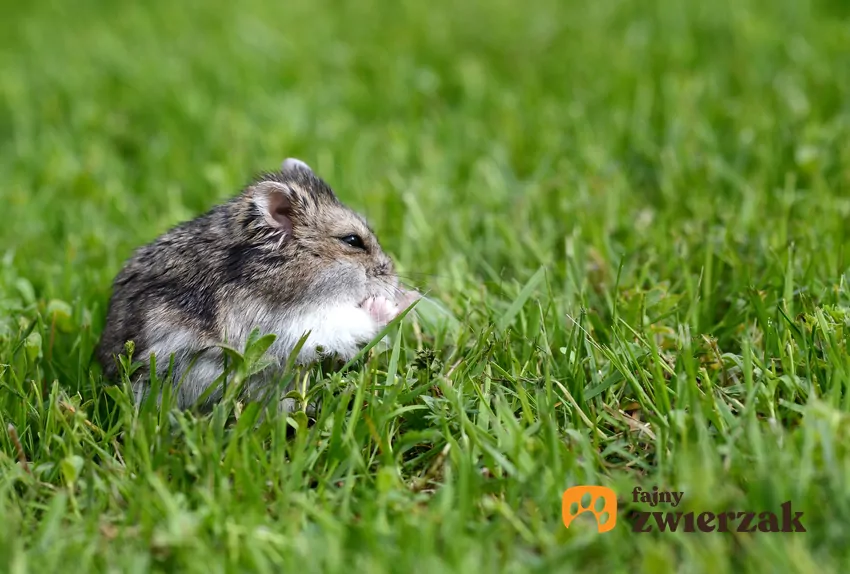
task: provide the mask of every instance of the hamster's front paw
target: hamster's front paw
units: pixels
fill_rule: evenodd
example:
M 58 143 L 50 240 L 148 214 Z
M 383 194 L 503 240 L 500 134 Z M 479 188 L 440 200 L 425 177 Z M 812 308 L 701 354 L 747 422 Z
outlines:
M 398 300 L 399 312 L 405 309 L 409 306 L 415 301 L 421 298 L 421 294 L 416 291 L 410 290 L 403 290 Z
M 394 319 L 405 309 L 422 296 L 418 292 L 405 290 L 399 296 L 395 302 L 383 296 L 374 296 L 365 300 L 361 306 L 373 320 L 381 325 L 385 325 Z
M 385 325 L 395 318 L 399 314 L 400 310 L 397 305 L 388 299 L 382 296 L 367 298 L 361 306 L 377 324 Z

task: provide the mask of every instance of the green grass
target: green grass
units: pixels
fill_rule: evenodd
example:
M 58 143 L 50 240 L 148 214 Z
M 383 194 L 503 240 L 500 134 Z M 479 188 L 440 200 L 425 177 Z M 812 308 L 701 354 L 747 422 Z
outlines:
M 850 561 L 850 145 L 850 11 L 843 0 L 593 1 L 283 2 L 4 2 L 0 33 L 0 572 L 366 572 L 656 572 L 841 572 Z M 271 418 L 255 428 L 256 410 L 226 402 L 208 417 L 133 408 L 126 391 L 105 387 L 89 359 L 103 324 L 111 280 L 133 248 L 235 193 L 255 172 L 274 167 L 288 155 L 304 159 L 332 184 L 344 201 L 366 214 L 403 275 L 443 306 L 457 322 L 406 321 L 394 347 L 343 373 L 329 374 L 317 389 L 325 401 L 315 426 L 305 426 L 303 416 Z M 807 533 L 632 533 L 623 515 L 614 531 L 599 535 L 584 518 L 567 530 L 561 522 L 560 494 L 578 484 L 611 485 L 628 511 L 634 485 L 684 491 L 683 510 L 775 510 L 787 499 L 803 514 Z M 14 424 L 27 465 L 21 465 L 8 425 Z

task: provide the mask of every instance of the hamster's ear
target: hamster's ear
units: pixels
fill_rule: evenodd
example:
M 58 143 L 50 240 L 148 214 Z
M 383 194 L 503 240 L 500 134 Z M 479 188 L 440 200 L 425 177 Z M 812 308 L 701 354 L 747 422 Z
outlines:
M 303 171 L 310 173 L 314 172 L 307 164 L 300 160 L 295 158 L 286 158 L 282 163 L 281 167 L 281 171 L 285 173 L 286 172 Z
M 293 196 L 291 191 L 285 186 L 279 183 L 271 181 L 266 181 L 257 185 L 254 189 L 252 199 L 267 224 L 283 233 L 287 237 L 291 236 L 292 230 L 292 220 Z

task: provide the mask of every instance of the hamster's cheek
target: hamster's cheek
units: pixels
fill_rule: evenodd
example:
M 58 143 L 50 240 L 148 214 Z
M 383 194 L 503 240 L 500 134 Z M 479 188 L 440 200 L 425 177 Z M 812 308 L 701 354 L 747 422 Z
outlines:
M 317 299 L 331 304 L 360 303 L 368 296 L 367 285 L 367 277 L 363 268 L 346 262 L 339 262 L 320 273 L 311 287 L 315 294 Z

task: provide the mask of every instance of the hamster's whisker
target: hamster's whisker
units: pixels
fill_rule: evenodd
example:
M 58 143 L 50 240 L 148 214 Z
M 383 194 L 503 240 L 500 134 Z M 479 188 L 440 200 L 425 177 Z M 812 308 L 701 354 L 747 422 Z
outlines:
M 407 271 L 405 274 L 413 276 L 432 277 L 440 276 L 432 273 L 421 272 L 411 271 Z
M 400 279 L 405 279 L 411 281 L 420 281 L 423 279 L 450 279 L 450 277 L 446 275 L 433 274 L 423 273 L 419 274 L 418 273 L 419 277 L 406 274 L 398 274 L 397 272 L 396 276 Z
M 394 294 L 398 296 L 403 294 L 405 290 L 419 291 L 418 290 L 415 285 L 412 285 L 405 281 L 399 281 L 400 287 L 395 287 L 396 294 Z

